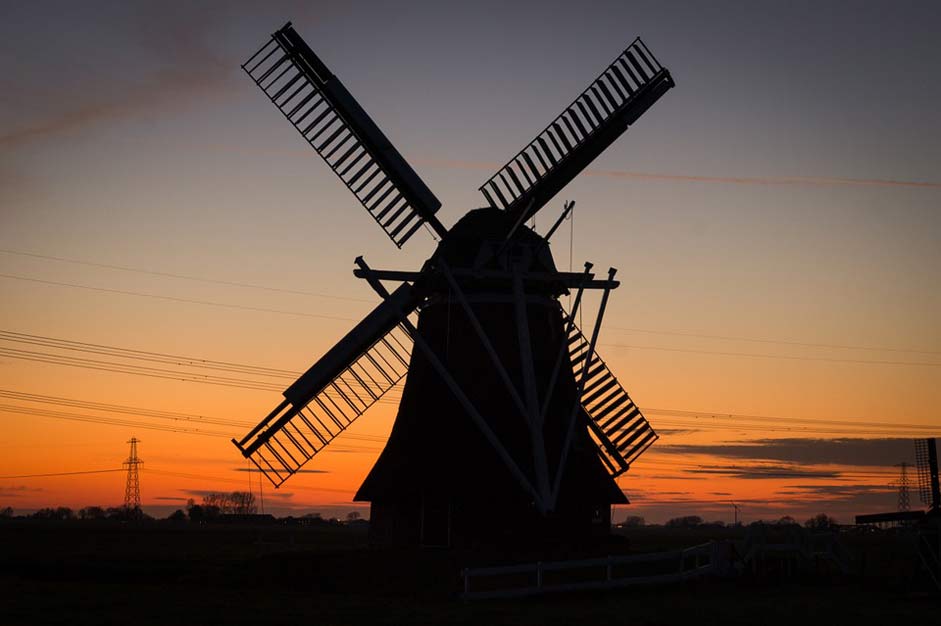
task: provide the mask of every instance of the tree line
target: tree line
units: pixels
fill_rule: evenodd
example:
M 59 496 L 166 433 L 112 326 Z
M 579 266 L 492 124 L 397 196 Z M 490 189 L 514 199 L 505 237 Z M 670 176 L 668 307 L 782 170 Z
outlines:
M 700 515 L 689 515 L 672 518 L 663 524 L 665 527 L 676 528 L 734 527 L 734 525 L 719 521 L 706 522 Z M 838 528 L 839 524 L 836 519 L 824 513 L 820 513 L 808 519 L 803 523 L 804 527 L 811 530 L 825 530 Z M 748 525 L 792 526 L 800 524 L 795 518 L 785 515 L 777 520 L 771 521 L 758 520 Z M 642 516 L 629 516 L 619 526 L 624 527 L 639 527 L 648 525 Z M 739 526 L 744 525 L 739 522 Z
M 168 519 L 175 520 L 186 520 L 198 522 L 221 518 L 225 515 L 255 515 L 258 511 L 254 495 L 248 492 L 235 491 L 227 493 L 215 492 L 204 494 L 199 505 L 192 498 L 187 502 L 186 511 L 178 510 L 171 514 Z M 30 519 L 59 521 L 86 520 L 104 520 L 127 521 L 153 518 L 147 515 L 138 507 L 114 507 L 88 506 L 75 511 L 70 507 L 45 507 L 23 517 Z M 0 509 L 0 519 L 14 518 L 15 510 L 10 506 Z

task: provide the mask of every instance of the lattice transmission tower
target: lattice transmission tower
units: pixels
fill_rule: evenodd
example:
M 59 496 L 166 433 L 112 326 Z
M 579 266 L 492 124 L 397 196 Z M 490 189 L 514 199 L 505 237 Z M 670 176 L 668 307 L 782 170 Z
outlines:
M 137 444 L 141 441 L 133 437 L 126 443 L 130 443 L 130 453 L 128 459 L 122 464 L 127 467 L 127 475 L 124 500 L 124 508 L 128 511 L 139 511 L 141 506 L 140 491 L 139 466 L 143 463 L 137 454 Z
M 897 510 L 901 512 L 910 511 L 910 497 L 909 488 L 911 485 L 907 471 L 910 466 L 906 461 L 895 465 L 900 468 L 900 472 L 899 477 L 895 483 L 898 488 L 898 499 Z

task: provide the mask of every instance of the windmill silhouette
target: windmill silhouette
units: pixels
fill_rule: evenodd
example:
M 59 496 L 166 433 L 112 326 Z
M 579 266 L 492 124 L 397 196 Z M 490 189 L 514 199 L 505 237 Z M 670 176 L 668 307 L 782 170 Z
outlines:
M 614 269 L 597 279 L 586 262 L 584 272 L 558 272 L 548 242 L 574 203 L 569 203 L 545 237 L 525 224 L 674 84 L 672 78 L 638 37 L 569 106 L 480 188 L 488 206 L 470 211 L 448 230 L 435 216 L 441 204 L 353 97 L 288 23 L 242 67 L 322 158 L 399 248 L 424 224 L 441 240 L 419 271 L 376 271 L 358 256 L 354 276 L 367 280 L 382 302 L 283 393 L 284 400 L 236 445 L 277 488 L 407 375 L 398 412 L 388 443 L 355 497 L 371 503 L 370 537 L 375 543 L 441 545 L 533 537 L 583 537 L 609 530 L 611 504 L 628 502 L 614 480 L 659 437 L 595 350 L 609 292 L 618 286 Z M 601 290 L 600 306 L 590 339 L 574 324 L 585 289 Z M 558 298 L 574 293 L 571 310 L 565 311 Z M 399 283 L 390 293 L 382 281 Z

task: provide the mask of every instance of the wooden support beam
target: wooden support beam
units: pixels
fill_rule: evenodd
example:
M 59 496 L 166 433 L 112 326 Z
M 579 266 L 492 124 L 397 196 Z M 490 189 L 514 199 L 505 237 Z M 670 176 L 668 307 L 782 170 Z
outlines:
M 594 351 L 596 345 L 608 298 L 611 291 L 607 289 L 603 292 L 598 314 L 584 363 L 572 409 L 565 440 L 563 446 L 559 463 L 556 474 L 548 510 L 553 510 L 558 500 L 562 477 L 571 445 L 576 417 L 581 406 L 581 395 L 588 377 L 588 373 Z M 610 267 L 608 277 L 611 282 L 617 270 Z
M 519 266 L 514 266 L 514 278 L 513 283 L 514 303 L 518 340 L 520 348 L 520 358 L 526 407 L 528 413 L 534 466 L 538 489 L 545 500 L 551 497 L 543 431 L 539 423 L 540 413 L 534 366 L 525 290 Z

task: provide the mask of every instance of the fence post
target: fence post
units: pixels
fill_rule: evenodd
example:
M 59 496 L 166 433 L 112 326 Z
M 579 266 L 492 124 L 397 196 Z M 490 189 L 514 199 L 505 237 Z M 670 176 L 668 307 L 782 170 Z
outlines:
M 537 581 L 537 589 L 541 590 L 543 587 L 543 565 L 541 561 L 536 563 Z

